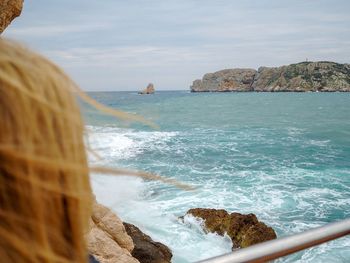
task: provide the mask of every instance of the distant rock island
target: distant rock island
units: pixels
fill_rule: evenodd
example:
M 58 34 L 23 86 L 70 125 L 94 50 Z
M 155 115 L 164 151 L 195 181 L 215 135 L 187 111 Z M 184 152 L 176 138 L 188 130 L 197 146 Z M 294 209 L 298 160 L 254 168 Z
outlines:
M 143 90 L 138 93 L 143 95 L 146 94 L 154 94 L 155 90 L 154 85 L 151 83 L 149 83 L 147 87 Z
M 255 69 L 227 69 L 211 73 L 205 74 L 202 79 L 196 79 L 190 87 L 191 92 L 247 92 L 251 91 L 264 92 L 306 92 L 310 91 L 317 92 L 350 92 L 350 64 L 341 64 L 333 62 L 323 61 L 318 62 L 304 62 L 278 67 L 260 67 L 257 72 Z

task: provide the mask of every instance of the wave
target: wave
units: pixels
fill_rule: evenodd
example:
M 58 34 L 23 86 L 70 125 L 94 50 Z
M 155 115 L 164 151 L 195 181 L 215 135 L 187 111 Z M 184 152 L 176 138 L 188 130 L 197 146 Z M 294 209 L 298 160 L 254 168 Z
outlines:
M 145 181 L 139 178 L 92 175 L 92 184 L 98 200 L 110 207 L 124 220 L 138 226 L 153 238 L 167 245 L 173 250 L 175 263 L 194 261 L 230 252 L 231 246 L 230 241 L 214 234 L 207 234 L 201 230 L 201 222 L 186 216 L 184 223 L 178 220 L 189 208 L 200 207 L 221 208 L 242 213 L 255 213 L 258 218 L 274 228 L 280 237 L 296 233 L 347 217 L 350 204 L 349 174 L 345 168 L 329 166 L 319 169 L 324 163 L 332 162 L 339 152 L 332 148 L 331 141 L 306 137 L 304 129 L 290 128 L 280 130 L 266 129 L 250 129 L 227 131 L 215 129 L 196 129 L 178 132 L 156 131 L 140 131 L 110 127 L 90 126 L 90 142 L 109 166 L 122 164 L 139 167 L 184 181 L 197 187 L 196 191 L 186 192 L 156 181 Z M 345 262 L 350 253 L 349 246 L 350 238 L 344 238 L 282 259 L 277 262 Z
M 110 160 L 117 160 L 133 158 L 141 154 L 146 150 L 153 149 L 161 151 L 166 145 L 165 143 L 171 138 L 178 134 L 175 132 L 166 132 L 154 131 L 146 132 L 148 131 L 136 132 L 131 129 L 124 129 L 113 127 L 87 126 L 88 131 L 90 131 L 89 136 L 89 144 L 93 146 L 93 150 L 95 151 L 105 159 Z

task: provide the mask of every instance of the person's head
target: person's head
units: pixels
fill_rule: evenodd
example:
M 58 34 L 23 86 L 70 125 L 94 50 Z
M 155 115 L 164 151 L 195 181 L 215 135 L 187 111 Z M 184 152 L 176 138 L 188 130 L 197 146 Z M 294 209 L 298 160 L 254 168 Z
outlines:
M 41 56 L 15 43 L 0 38 L 0 262 L 87 262 L 87 253 L 84 240 L 84 235 L 87 230 L 91 207 L 92 196 L 88 174 L 88 169 L 83 139 L 83 131 L 84 127 L 74 95 L 75 85 L 57 66 Z

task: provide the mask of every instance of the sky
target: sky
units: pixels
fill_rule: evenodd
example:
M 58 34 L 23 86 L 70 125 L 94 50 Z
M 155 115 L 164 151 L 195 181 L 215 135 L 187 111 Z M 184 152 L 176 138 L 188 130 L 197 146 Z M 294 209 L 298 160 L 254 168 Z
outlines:
M 140 90 L 146 87 L 149 82 L 154 83 L 156 90 L 188 90 L 193 80 L 201 78 L 206 73 L 228 68 L 257 68 L 261 66 L 279 66 L 307 60 L 311 61 L 324 60 L 345 63 L 350 63 L 350 0 L 344 0 L 164 0 L 37 0 L 33 1 L 25 0 L 21 16 L 14 21 L 2 35 L 22 42 L 51 59 L 60 66 L 86 91 L 107 91 Z

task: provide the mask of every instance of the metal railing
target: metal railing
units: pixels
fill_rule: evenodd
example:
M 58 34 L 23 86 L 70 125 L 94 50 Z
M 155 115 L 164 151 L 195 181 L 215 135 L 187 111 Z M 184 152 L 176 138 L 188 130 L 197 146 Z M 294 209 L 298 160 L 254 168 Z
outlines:
M 255 262 L 264 262 L 279 258 L 316 245 L 342 237 L 346 235 L 350 234 L 350 218 L 345 220 L 309 230 L 298 234 L 269 241 L 248 247 L 249 248 L 240 249 L 231 253 L 198 262 L 199 263 L 222 263 Z

